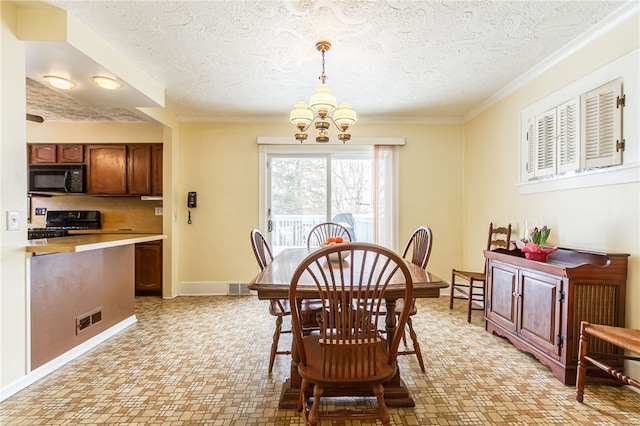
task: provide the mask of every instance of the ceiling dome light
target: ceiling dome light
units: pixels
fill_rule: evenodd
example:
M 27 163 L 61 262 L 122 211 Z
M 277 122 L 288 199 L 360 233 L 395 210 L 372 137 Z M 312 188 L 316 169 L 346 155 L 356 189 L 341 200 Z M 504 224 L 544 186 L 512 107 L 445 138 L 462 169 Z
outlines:
M 107 90 L 116 90 L 121 87 L 123 87 L 121 83 L 113 79 L 107 77 L 101 76 L 95 76 L 91 78 L 94 83 L 100 87 Z
M 76 87 L 75 83 L 65 78 L 56 76 L 44 76 L 43 79 L 47 81 L 49 84 L 51 86 L 58 89 L 66 90 Z

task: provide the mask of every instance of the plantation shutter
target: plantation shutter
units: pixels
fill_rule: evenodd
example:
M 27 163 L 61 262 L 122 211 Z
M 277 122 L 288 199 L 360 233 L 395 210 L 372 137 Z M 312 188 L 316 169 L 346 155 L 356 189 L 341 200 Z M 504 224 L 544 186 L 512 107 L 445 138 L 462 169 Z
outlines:
M 579 152 L 580 146 L 579 129 L 580 131 L 579 106 L 579 98 L 575 98 L 558 107 L 557 109 L 558 145 L 558 172 L 563 172 L 576 170 L 580 168 L 580 157 Z
M 527 181 L 535 178 L 536 150 L 536 131 L 535 120 L 532 116 L 528 121 L 526 137 L 526 163 L 524 173 Z
M 539 177 L 553 174 L 556 172 L 555 163 L 555 147 L 556 119 L 555 108 L 536 117 L 536 127 L 535 131 L 536 135 L 536 176 Z
M 622 164 L 622 150 L 617 150 L 616 143 L 622 140 L 621 130 L 622 114 L 622 107 L 617 107 L 617 98 L 622 96 L 622 86 L 620 81 L 615 81 L 587 93 L 582 98 L 582 105 L 584 113 L 583 132 L 584 136 L 582 152 L 584 157 L 583 164 L 585 168 L 596 167 L 603 167 Z

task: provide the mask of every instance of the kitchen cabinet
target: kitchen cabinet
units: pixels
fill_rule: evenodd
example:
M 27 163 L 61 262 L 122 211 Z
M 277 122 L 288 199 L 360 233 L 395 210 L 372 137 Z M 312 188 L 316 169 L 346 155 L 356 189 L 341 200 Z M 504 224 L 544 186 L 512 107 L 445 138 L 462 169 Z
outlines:
M 62 144 L 57 146 L 57 155 L 59 163 L 84 163 L 84 146 L 80 144 Z
M 160 196 L 163 194 L 163 144 L 151 144 L 151 195 Z
M 92 195 L 128 195 L 127 166 L 127 145 L 88 145 L 86 148 L 86 159 L 87 169 L 86 184 L 87 194 Z
M 127 168 L 128 190 L 128 195 L 149 195 L 151 192 L 151 145 L 129 145 L 127 156 Z
M 526 259 L 519 250 L 484 251 L 487 262 L 487 273 L 485 309 L 485 327 L 487 331 L 505 337 L 520 349 L 533 355 L 543 364 L 549 366 L 556 377 L 565 384 L 575 384 L 580 322 L 584 320 L 592 323 L 624 327 L 625 309 L 625 296 L 628 254 L 612 254 L 562 248 L 550 254 L 545 263 Z M 614 356 L 619 353 L 617 348 L 600 341 L 598 352 Z M 595 368 L 587 373 L 594 377 L 605 377 Z M 622 362 L 613 360 L 617 368 L 622 369 Z
M 84 163 L 84 146 L 81 144 L 29 144 L 29 164 L 36 164 L 59 163 Z
M 136 295 L 161 295 L 162 291 L 162 241 L 153 241 L 149 242 L 135 244 L 135 291 Z
M 111 145 L 88 145 L 86 149 L 87 177 L 87 195 L 130 195 L 134 196 L 151 195 L 162 195 L 162 144 L 132 144 L 126 145 L 115 144 Z

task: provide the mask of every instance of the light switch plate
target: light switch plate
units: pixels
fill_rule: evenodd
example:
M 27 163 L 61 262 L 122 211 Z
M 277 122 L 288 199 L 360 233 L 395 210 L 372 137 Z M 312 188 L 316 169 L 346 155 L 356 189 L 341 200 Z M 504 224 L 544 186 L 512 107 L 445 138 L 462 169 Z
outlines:
M 163 215 L 163 207 L 155 207 L 155 214 L 156 216 L 160 216 Z
M 7 222 L 6 225 L 6 229 L 9 231 L 16 231 L 20 230 L 20 222 L 19 212 L 15 211 L 7 211 L 6 214 L 6 218 Z

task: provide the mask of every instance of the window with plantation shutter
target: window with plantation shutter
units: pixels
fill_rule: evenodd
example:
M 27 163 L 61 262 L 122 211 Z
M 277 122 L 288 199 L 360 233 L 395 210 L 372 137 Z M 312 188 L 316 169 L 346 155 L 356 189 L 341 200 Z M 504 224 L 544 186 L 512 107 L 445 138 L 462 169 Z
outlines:
M 558 173 L 580 169 L 580 157 L 579 153 L 580 147 L 580 140 L 579 135 L 580 127 L 579 104 L 579 98 L 575 98 L 557 108 L 558 158 Z
M 562 103 L 542 102 L 539 107 L 531 108 L 521 113 L 522 133 L 521 150 L 521 182 L 530 182 L 546 180 L 560 175 L 567 176 L 588 173 L 588 169 L 602 168 L 622 164 L 622 153 L 624 146 L 622 131 L 623 108 L 625 99 L 622 90 L 622 79 L 618 79 L 590 91 L 581 93 Z
M 583 134 L 582 163 L 585 168 L 598 167 L 603 167 L 622 164 L 622 151 L 617 145 L 622 139 L 621 131 L 622 117 L 622 108 L 618 106 L 617 100 L 622 96 L 622 86 L 619 80 L 600 87 L 585 94 L 582 98 L 582 108 L 584 112 L 584 117 L 582 130 Z
M 530 194 L 543 192 L 640 182 L 640 123 L 638 119 L 640 108 L 640 49 L 636 49 L 553 91 L 545 94 L 519 112 L 520 158 L 518 190 L 520 194 Z M 534 89 L 545 89 L 535 84 Z
M 536 117 L 536 157 L 535 161 L 536 167 L 536 176 L 542 176 L 551 175 L 556 173 L 555 160 L 555 154 L 556 150 L 555 143 L 556 139 L 555 135 L 556 129 L 556 115 L 555 108 Z

